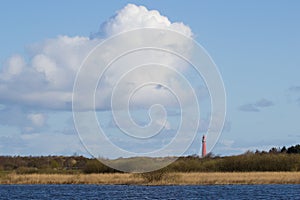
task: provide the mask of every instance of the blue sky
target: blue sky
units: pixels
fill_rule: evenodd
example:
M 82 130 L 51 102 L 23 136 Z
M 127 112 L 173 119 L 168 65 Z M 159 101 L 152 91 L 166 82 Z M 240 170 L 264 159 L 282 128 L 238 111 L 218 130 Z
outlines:
M 115 1 L 111 2 L 91 1 L 42 1 L 1 1 L 0 13 L 1 34 L 0 41 L 0 52 L 1 72 L 5 71 L 11 57 L 18 55 L 23 56 L 25 64 L 30 62 L 43 45 L 54 49 L 59 36 L 77 37 L 89 37 L 100 30 L 100 25 L 106 21 L 129 3 L 146 6 L 148 10 L 158 10 L 162 16 L 166 16 L 171 22 L 181 22 L 190 28 L 193 33 L 195 40 L 205 48 L 211 56 L 219 69 L 225 85 L 227 97 L 227 114 L 225 127 L 217 144 L 212 151 L 214 154 L 227 155 L 243 153 L 247 150 L 267 150 L 274 146 L 279 147 L 297 144 L 300 140 L 300 128 L 299 124 L 300 114 L 300 35 L 299 12 L 300 4 L 297 0 L 288 2 L 280 1 L 185 1 Z M 39 102 L 21 98 L 12 100 L 9 93 L 1 91 L 0 108 L 0 154 L 11 155 L 38 155 L 59 154 L 68 155 L 76 153 L 87 155 L 75 131 L 71 112 L 58 106 L 46 106 Z M 18 81 L 8 79 L 0 84 L 10 84 L 9 89 L 17 92 L 22 92 L 32 87 L 22 88 Z M 197 140 L 190 149 L 189 153 L 197 153 L 201 134 L 199 132 Z M 100 113 L 109 125 L 108 115 Z

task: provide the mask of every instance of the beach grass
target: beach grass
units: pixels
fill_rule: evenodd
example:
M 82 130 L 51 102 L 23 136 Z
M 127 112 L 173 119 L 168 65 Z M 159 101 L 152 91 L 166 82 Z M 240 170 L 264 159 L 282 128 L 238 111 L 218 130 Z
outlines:
M 138 185 L 213 185 L 236 184 L 300 184 L 300 172 L 212 172 L 204 173 L 200 172 L 190 173 L 181 173 L 173 172 L 171 173 L 166 173 L 158 179 L 148 179 L 141 174 L 119 173 L 93 174 L 18 174 L 14 173 L 4 174 L 0 176 L 0 184 L 115 184 Z

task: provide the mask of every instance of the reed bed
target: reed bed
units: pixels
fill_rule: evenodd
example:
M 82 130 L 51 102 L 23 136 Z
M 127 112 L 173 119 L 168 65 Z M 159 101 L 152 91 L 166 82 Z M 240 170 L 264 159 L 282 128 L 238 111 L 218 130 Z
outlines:
M 145 179 L 142 175 L 136 174 L 122 173 L 100 174 L 23 174 L 25 175 L 12 173 L 0 177 L 0 184 L 117 184 L 140 185 L 194 185 L 237 184 L 300 184 L 300 172 L 224 172 L 197 173 L 165 173 L 160 180 L 150 181 Z
M 142 178 L 135 177 L 130 174 L 117 173 L 107 174 L 22 174 L 24 175 L 19 174 L 11 173 L 0 179 L 0 184 L 139 184 L 142 180 Z
M 175 173 L 179 176 L 178 180 L 179 184 L 195 185 L 218 184 L 300 184 L 300 172 L 214 172 L 212 173 Z

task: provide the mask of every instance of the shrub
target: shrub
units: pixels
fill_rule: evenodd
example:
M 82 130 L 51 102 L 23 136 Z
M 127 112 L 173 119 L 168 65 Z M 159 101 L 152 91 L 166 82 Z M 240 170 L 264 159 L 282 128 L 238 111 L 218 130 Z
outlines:
M 154 171 L 150 172 L 142 173 L 140 175 L 147 183 L 151 183 L 161 181 L 166 174 L 168 172 L 164 169 L 161 169 L 159 170 Z
M 87 162 L 83 170 L 84 173 L 103 173 L 114 172 L 114 170 L 101 163 L 101 162 L 95 159 L 94 159 L 87 161 Z
M 38 169 L 33 167 L 18 167 L 20 168 L 16 169 L 16 173 L 19 174 L 31 174 L 39 172 L 38 171 Z

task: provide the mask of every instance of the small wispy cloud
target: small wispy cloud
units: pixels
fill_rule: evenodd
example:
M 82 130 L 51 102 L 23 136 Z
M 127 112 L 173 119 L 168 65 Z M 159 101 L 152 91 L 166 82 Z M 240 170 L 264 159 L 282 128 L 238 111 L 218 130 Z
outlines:
M 275 104 L 271 101 L 263 98 L 263 99 L 257 101 L 254 105 L 254 106 L 262 108 L 263 107 L 269 107 L 274 105 Z
M 289 93 L 289 94 L 293 95 L 291 97 L 293 98 L 293 102 L 295 100 L 298 105 L 300 105 L 300 96 L 299 98 L 300 92 L 300 86 L 292 86 L 288 89 Z
M 291 86 L 289 89 L 289 91 L 296 92 L 300 92 L 300 86 Z
M 228 140 L 224 139 L 226 140 L 220 140 L 219 143 L 225 147 L 230 148 L 231 148 L 234 143 L 234 140 Z
M 250 103 L 244 104 L 238 107 L 238 110 L 246 112 L 260 112 L 261 110 L 261 108 L 265 108 L 267 107 L 274 106 L 274 103 L 270 100 L 263 98 L 253 103 Z
M 237 108 L 241 111 L 250 112 L 258 112 L 261 110 L 259 109 L 254 105 L 252 104 L 245 104 L 240 106 Z

